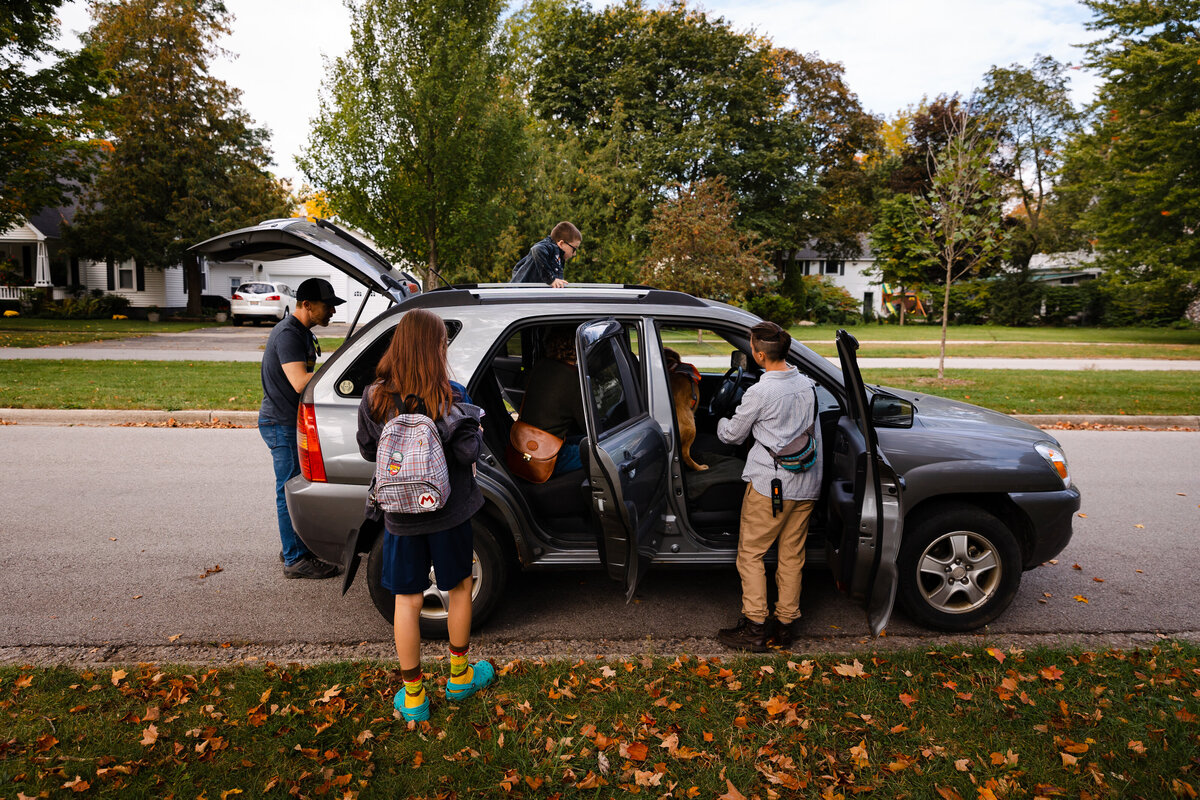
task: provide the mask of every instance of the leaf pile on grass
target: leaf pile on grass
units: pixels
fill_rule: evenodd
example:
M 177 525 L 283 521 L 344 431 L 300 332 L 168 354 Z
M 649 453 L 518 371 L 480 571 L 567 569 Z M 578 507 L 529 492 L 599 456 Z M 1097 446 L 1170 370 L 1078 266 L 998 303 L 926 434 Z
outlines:
M 499 684 L 459 705 L 448 704 L 436 689 L 431 722 L 406 725 L 393 719 L 391 704 L 399 676 L 377 664 L 357 664 L 194 670 L 143 665 L 126 670 L 0 669 L 0 704 L 8 718 L 0 749 L 0 795 L 31 796 L 75 792 L 112 796 L 416 797 L 602 797 L 845 798 L 868 792 L 878 797 L 1003 798 L 1044 797 L 1194 797 L 1200 782 L 1200 647 L 1168 641 L 1155 649 L 1105 652 L 935 649 L 931 651 L 788 660 L 782 656 L 748 659 L 644 658 L 625 661 L 516 661 L 503 666 Z

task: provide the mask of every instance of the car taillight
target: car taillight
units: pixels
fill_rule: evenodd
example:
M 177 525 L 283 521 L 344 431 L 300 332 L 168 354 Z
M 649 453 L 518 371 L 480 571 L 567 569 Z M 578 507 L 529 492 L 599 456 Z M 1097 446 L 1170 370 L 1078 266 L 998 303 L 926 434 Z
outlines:
M 419 292 L 420 288 L 418 284 L 411 282 L 410 281 L 407 285 L 410 293 L 415 294 Z
M 276 294 L 277 295 L 272 295 L 265 298 L 267 300 L 273 301 L 277 301 L 281 299 L 280 295 Z
M 241 294 L 237 293 L 234 293 L 232 297 L 233 300 L 244 300 L 244 298 Z
M 297 423 L 297 443 L 299 460 L 302 474 L 306 480 L 314 482 L 327 482 L 317 430 L 314 405 L 310 403 L 302 403 L 299 408 Z

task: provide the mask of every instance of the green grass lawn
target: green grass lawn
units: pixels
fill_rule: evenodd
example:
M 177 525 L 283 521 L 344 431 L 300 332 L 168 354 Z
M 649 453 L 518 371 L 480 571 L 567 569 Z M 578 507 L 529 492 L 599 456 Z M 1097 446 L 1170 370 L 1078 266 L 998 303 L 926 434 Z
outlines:
M 946 370 L 946 379 L 938 381 L 935 369 L 867 369 L 862 371 L 867 382 L 943 396 L 1008 413 L 1029 414 L 1119 414 L 1186 415 L 1200 414 L 1200 372 L 1126 371 L 1082 370 L 1073 371 L 1015 370 Z
M 58 408 L 256 410 L 261 400 L 260 365 L 252 362 L 178 362 L 57 360 L 9 360 L 0 365 L 0 407 L 33 408 Z M 867 381 L 953 398 L 1009 413 L 1124 414 L 1194 415 L 1200 412 L 1195 398 L 1200 395 L 1200 372 L 993 370 L 948 370 L 945 381 L 936 380 L 936 370 L 922 369 L 864 370 Z
M 15 317 L 11 318 L 0 317 L 0 347 L 41 347 L 134 337 L 154 333 L 182 332 L 217 325 L 210 322 L 163 322 L 153 323 L 136 319 L 120 320 L 107 319 L 93 320 L 64 320 Z
M 1010 327 L 986 325 L 957 325 L 948 327 L 947 340 L 991 342 L 1089 342 L 1200 345 L 1200 328 L 1178 329 L 1151 327 L 1110 328 L 1090 327 Z M 911 324 L 903 326 L 870 324 L 845 327 L 859 341 L 940 341 L 941 329 L 939 325 Z M 816 326 L 793 326 L 789 330 L 793 338 L 806 342 L 833 342 L 839 326 L 820 325 Z
M 392 695 L 401 685 L 390 665 L 360 663 L 220 668 L 142 665 L 85 669 L 0 668 L 0 700 L 6 719 L 0 746 L 0 792 L 6 796 L 203 797 L 409 797 L 602 798 L 636 795 L 654 798 L 886 797 L 890 798 L 1193 797 L 1200 788 L 1200 647 L 1167 641 L 1152 649 L 1103 651 L 934 648 L 920 651 L 699 660 L 693 657 L 509 662 L 496 685 L 457 706 L 445 701 L 440 687 L 434 690 L 431 721 L 408 726 L 392 717 Z M 444 682 L 445 662 L 427 664 L 428 674 Z

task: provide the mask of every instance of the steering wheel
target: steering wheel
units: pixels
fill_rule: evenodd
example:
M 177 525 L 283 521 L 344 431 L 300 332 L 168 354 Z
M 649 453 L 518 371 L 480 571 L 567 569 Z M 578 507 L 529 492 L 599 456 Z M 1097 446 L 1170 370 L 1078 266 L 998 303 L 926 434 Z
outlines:
M 741 383 L 745 372 L 744 367 L 738 366 L 729 369 L 725 374 L 720 385 L 709 401 L 709 414 L 716 418 L 724 418 L 732 415 L 740 398 Z

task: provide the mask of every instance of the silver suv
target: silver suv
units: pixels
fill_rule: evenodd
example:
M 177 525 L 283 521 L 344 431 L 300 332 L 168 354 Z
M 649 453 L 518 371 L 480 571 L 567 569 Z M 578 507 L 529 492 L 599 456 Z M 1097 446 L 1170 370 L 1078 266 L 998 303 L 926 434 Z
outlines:
M 408 297 L 349 337 L 307 386 L 298 419 L 301 474 L 285 487 L 293 523 L 306 545 L 322 558 L 346 564 L 345 587 L 349 586 L 365 553 L 370 594 L 381 614 L 391 621 L 394 600 L 380 587 L 381 528 L 364 519 L 364 501 L 373 466 L 360 456 L 355 440 L 357 407 L 400 316 L 409 308 L 424 307 L 444 317 L 451 339 L 448 355 L 453 375 L 485 411 L 485 449 L 477 474 L 487 502 L 475 519 L 474 618 L 481 625 L 500 601 L 511 570 L 605 567 L 630 598 L 651 567 L 732 567 L 736 556 L 744 458 L 750 445 L 726 446 L 714 435 L 717 420 L 732 413 L 746 388 L 760 377 L 747 360 L 750 328 L 760 319 L 732 305 L 641 286 L 585 285 L 559 289 L 530 285 L 475 285 L 444 288 Z M 980 627 L 1001 614 L 1016 595 L 1022 573 L 1057 555 L 1069 542 L 1080 499 L 1059 443 L 1045 432 L 1003 414 L 944 398 L 863 384 L 855 356 L 857 341 L 843 330 L 837 334 L 838 365 L 795 342 L 787 359 L 815 381 L 823 444 L 824 483 L 808 537 L 807 565 L 832 569 L 838 586 L 864 605 L 873 634 L 886 627 L 896 596 L 914 621 L 938 630 L 963 631 Z M 508 435 L 547 327 L 574 327 L 586 424 L 582 468 L 534 485 L 513 476 L 504 465 Z M 664 358 L 664 348 L 675 349 L 701 372 L 692 457 L 710 469 L 694 471 L 681 462 L 677 419 Z M 339 237 L 325 259 L 382 293 L 404 279 L 370 250 L 351 258 Z M 283 252 L 290 234 L 297 250 L 323 255 L 310 223 L 292 219 L 291 226 L 272 221 L 261 242 L 262 251 Z M 214 238 L 193 248 L 211 258 L 255 257 L 256 227 Z M 446 599 L 431 581 L 421 625 L 425 635 L 444 635 Z

